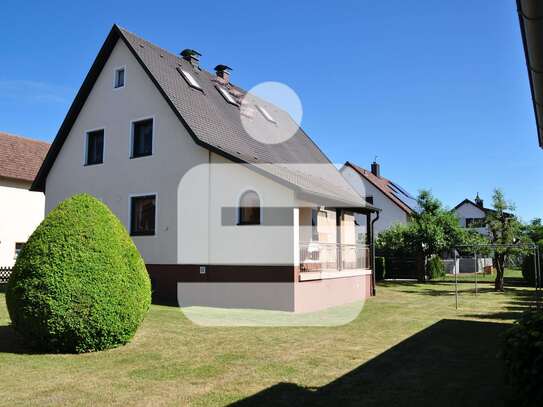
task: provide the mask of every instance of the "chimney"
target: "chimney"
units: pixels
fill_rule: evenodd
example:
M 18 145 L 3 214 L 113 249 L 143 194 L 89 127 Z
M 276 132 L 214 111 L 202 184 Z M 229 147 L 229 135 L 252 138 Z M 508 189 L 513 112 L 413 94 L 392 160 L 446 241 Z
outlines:
M 198 68 L 199 62 L 199 58 L 201 55 L 198 51 L 191 49 L 184 49 L 180 54 L 185 60 L 191 63 L 194 68 Z
M 484 206 L 484 202 L 480 197 L 478 193 L 477 194 L 477 195 L 475 199 L 475 203 L 478 207 L 483 208 Z
M 380 177 L 380 166 L 375 160 L 371 165 L 371 173 L 376 176 L 379 177 Z
M 227 84 L 229 81 L 231 68 L 227 65 L 219 64 L 214 68 L 216 72 L 217 77 L 222 79 L 223 82 Z

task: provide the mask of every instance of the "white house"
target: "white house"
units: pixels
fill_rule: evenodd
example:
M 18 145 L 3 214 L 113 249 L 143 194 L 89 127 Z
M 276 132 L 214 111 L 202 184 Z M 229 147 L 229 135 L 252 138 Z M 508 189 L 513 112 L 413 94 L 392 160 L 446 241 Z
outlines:
M 44 211 L 45 199 L 43 193 L 29 191 L 31 185 L 49 147 L 47 143 L 0 132 L 0 267 L 12 267 L 17 256 L 27 239 L 44 217 Z
M 380 172 L 380 165 L 374 161 L 371 165 L 371 172 L 357 165 L 347 161 L 342 167 L 340 171 L 349 184 L 370 204 L 381 209 L 379 218 L 375 224 L 374 231 L 376 235 L 396 224 L 403 224 L 407 223 L 412 215 L 417 209 L 417 204 L 416 199 L 403 188 L 396 183 L 382 176 Z
M 485 220 L 487 213 L 493 211 L 493 209 L 485 208 L 483 200 L 477 195 L 473 202 L 469 199 L 465 199 L 453 208 L 453 212 L 459 220 L 460 226 L 464 228 L 468 228 L 476 231 L 485 236 L 489 236 L 490 232 L 486 225 Z
M 227 293 L 206 292 L 191 299 L 204 305 L 268 308 L 295 311 L 310 311 L 359 300 L 371 294 L 373 282 L 369 242 L 372 215 L 377 210 L 358 196 L 328 159 L 300 128 L 287 140 L 280 139 L 293 122 L 288 114 L 263 100 L 246 102 L 245 92 L 230 82 L 228 66 L 216 65 L 216 76 L 201 68 L 197 51 L 185 50 L 180 57 L 158 47 L 115 25 L 102 46 L 57 135 L 33 185 L 32 190 L 46 192 L 46 213 L 72 194 L 87 192 L 104 201 L 126 226 L 145 261 L 152 280 L 155 301 L 173 303 L 210 283 L 232 283 Z M 355 214 L 362 219 L 355 224 Z M 363 242 L 356 236 L 366 236 Z

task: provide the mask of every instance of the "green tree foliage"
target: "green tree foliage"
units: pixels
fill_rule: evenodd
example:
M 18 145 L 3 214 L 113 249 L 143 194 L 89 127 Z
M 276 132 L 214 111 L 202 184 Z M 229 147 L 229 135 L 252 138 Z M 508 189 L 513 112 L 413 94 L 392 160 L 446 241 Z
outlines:
M 18 257 L 6 290 L 6 300 L 13 327 L 32 344 L 41 349 L 56 352 L 85 352 L 105 349 L 127 343 L 133 336 L 150 306 L 150 282 L 143 260 L 122 224 L 106 205 L 89 195 L 81 194 L 66 200 L 48 214 L 29 239 Z
M 529 224 L 523 226 L 523 233 L 526 239 L 538 246 L 540 257 L 540 264 L 541 262 L 541 255 L 543 252 L 543 224 L 541 218 L 537 218 L 532 220 Z M 536 268 L 534 260 L 534 252 L 524 256 L 522 263 L 522 271 L 524 279 L 531 285 L 535 285 L 535 270 Z
M 421 266 L 421 272 L 425 272 L 428 277 L 441 275 L 443 262 L 431 259 L 464 245 L 475 245 L 489 243 L 486 239 L 475 231 L 462 228 L 456 216 L 444 207 L 441 202 L 428 191 L 423 190 L 419 194 L 417 201 L 420 210 L 412 215 L 411 221 L 406 224 L 398 224 L 379 234 L 376 244 L 378 249 L 387 256 L 400 257 L 414 257 L 433 260 L 433 264 L 426 264 L 426 270 Z
M 517 405 L 524 406 L 540 406 L 543 399 L 543 387 L 540 380 L 543 376 L 543 313 L 539 310 L 531 310 L 523 313 L 522 317 L 507 331 L 504 338 L 503 351 L 507 377 L 513 388 L 516 394 Z
M 398 224 L 379 234 L 376 244 L 378 248 L 386 253 L 397 255 L 413 255 L 420 252 L 426 257 L 441 254 L 462 245 L 482 244 L 487 242 L 484 237 L 474 231 L 464 229 L 459 225 L 459 221 L 453 213 L 443 207 L 440 201 L 434 197 L 429 191 L 421 191 L 417 199 L 420 210 L 412 216 L 411 222 L 404 224 Z
M 521 224 L 513 213 L 515 209 L 513 204 L 507 202 L 502 191 L 496 188 L 493 195 L 492 202 L 493 210 L 487 212 L 485 221 L 490 233 L 490 243 L 498 245 L 511 245 L 523 242 L 522 228 Z M 495 291 L 503 291 L 504 287 L 504 275 L 505 267 L 508 257 L 514 255 L 519 254 L 520 249 L 512 247 L 497 247 L 494 251 L 494 255 L 493 262 L 496 269 Z

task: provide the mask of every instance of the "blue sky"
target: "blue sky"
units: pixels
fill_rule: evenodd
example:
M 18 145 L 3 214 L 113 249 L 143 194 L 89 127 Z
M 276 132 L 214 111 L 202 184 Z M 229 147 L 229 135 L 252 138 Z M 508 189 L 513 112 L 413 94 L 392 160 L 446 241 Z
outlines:
M 427 0 L 289 1 L 261 2 L 249 1 L 161 2 L 118 1 L 113 2 L 35 1 L 22 2 L 7 0 L 2 5 L 3 20 L 10 22 L 0 26 L 2 62 L 0 66 L 0 130 L 51 141 L 112 24 L 116 23 L 173 52 L 192 47 L 202 53 L 201 65 L 210 69 L 220 62 L 234 67 L 232 81 L 247 89 L 265 81 L 283 82 L 296 91 L 304 105 L 303 127 L 334 162 L 352 161 L 367 168 L 376 155 L 382 166 L 382 173 L 412 191 L 427 187 L 446 204 L 451 207 L 466 197 L 473 198 L 478 191 L 488 204 L 494 187 L 501 187 L 508 198 L 516 203 L 518 213 L 524 220 L 543 216 L 543 151 L 538 146 L 525 63 L 514 0 L 439 1 Z

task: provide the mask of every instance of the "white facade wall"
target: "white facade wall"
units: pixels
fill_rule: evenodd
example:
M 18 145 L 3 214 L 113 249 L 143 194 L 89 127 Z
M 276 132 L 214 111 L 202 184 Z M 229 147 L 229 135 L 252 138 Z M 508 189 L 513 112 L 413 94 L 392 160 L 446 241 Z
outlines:
M 294 214 L 292 210 L 297 204 L 294 191 L 252 170 L 244 165 L 236 164 L 214 153 L 210 153 L 211 166 L 203 165 L 195 168 L 182 180 L 178 191 L 179 211 L 179 243 L 178 247 L 179 263 L 186 264 L 253 265 L 293 265 L 296 247 L 294 238 L 293 223 Z M 229 209 L 236 217 L 240 196 L 247 190 L 253 190 L 259 195 L 261 207 L 261 225 L 236 225 L 237 220 L 230 217 L 223 219 L 223 209 Z
M 29 192 L 30 183 L 18 181 L 14 181 L 2 179 L 0 182 L 0 267 L 12 267 L 15 261 L 15 243 L 25 243 L 32 233 L 42 220 L 44 216 L 45 198 L 42 192 Z
M 375 228 L 374 232 L 376 237 L 381 232 L 389 228 L 395 224 L 406 224 L 409 220 L 409 215 L 399 207 L 377 188 L 372 184 L 361 176 L 354 170 L 350 167 L 344 165 L 341 170 L 342 174 L 349 183 L 362 197 L 371 196 L 373 197 L 373 206 L 381 209 L 379 220 L 375 224 Z
M 177 260 L 177 187 L 184 174 L 191 168 L 208 160 L 208 151 L 196 145 L 164 99 L 125 45 L 119 41 L 105 65 L 70 132 L 47 178 L 46 187 L 46 212 L 50 211 L 61 201 L 77 193 L 86 192 L 96 196 L 109 206 L 128 229 L 129 223 L 129 199 L 131 195 L 157 193 L 157 213 L 156 236 L 141 236 L 132 238 L 148 264 L 175 264 Z M 154 117 L 153 156 L 130 159 L 131 120 Z M 104 145 L 104 164 L 84 167 L 85 139 L 86 130 L 105 128 Z M 114 69 L 125 65 L 125 87 L 113 90 Z

